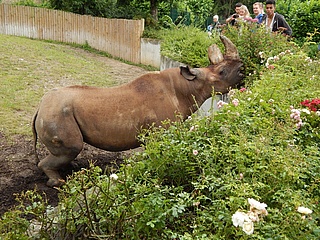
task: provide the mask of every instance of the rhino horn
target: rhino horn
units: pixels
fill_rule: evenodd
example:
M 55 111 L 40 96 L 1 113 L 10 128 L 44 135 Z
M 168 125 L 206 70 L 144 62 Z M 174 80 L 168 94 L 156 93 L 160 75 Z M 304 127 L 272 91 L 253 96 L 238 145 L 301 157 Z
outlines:
M 240 60 L 240 59 L 237 48 L 236 47 L 227 37 L 220 35 L 220 38 L 223 43 L 225 47 L 225 57 L 228 57 L 235 60 Z
M 212 64 L 216 64 L 220 62 L 224 59 L 222 54 L 220 50 L 217 45 L 214 44 L 212 45 L 208 48 L 208 53 L 209 59 L 211 63 Z

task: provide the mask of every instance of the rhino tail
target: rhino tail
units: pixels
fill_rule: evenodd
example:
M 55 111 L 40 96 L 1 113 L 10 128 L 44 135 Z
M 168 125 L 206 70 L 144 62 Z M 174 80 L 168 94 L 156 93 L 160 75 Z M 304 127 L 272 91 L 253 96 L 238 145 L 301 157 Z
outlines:
M 33 147 L 34 145 L 34 152 L 36 159 L 37 163 L 39 162 L 39 158 L 37 152 L 37 137 L 38 139 L 37 132 L 35 126 L 35 122 L 38 115 L 38 108 L 32 119 L 32 130 L 34 143 Z

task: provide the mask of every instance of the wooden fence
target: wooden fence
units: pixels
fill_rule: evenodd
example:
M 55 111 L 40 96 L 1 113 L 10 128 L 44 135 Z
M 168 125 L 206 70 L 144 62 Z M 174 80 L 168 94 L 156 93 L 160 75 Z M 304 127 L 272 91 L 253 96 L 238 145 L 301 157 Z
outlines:
M 87 43 L 94 48 L 108 53 L 116 57 L 135 63 L 141 63 L 141 38 L 144 28 L 144 20 L 111 19 L 101 18 L 84 15 L 75 14 L 62 11 L 22 6 L 17 6 L 5 4 L 0 4 L 0 34 L 20 36 L 31 38 L 56 41 L 70 43 L 83 44 Z

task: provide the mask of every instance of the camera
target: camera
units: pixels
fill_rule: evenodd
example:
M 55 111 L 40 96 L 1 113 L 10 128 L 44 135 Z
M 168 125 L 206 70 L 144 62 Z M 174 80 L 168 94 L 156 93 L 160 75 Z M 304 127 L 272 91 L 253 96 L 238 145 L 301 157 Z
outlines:
M 240 16 L 238 14 L 234 14 L 233 17 L 234 18 L 238 18 Z

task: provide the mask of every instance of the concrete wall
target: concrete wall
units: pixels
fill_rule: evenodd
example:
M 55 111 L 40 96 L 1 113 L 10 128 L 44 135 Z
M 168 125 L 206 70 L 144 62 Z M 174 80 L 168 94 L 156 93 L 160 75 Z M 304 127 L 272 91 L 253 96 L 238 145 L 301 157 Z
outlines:
M 173 68 L 177 67 L 185 65 L 183 66 L 187 65 L 186 64 L 176 61 L 164 56 L 161 56 L 161 60 L 160 71 L 170 68 Z
M 155 66 L 153 67 L 160 68 L 161 62 L 160 45 L 160 40 L 151 39 L 145 38 L 141 38 L 141 64 Z
M 171 68 L 178 67 L 182 65 L 187 65 L 180 62 L 176 61 L 175 61 L 167 57 L 161 55 L 161 42 L 162 41 L 153 39 L 145 38 L 141 38 L 141 64 L 148 65 L 150 65 L 157 68 L 161 71 L 165 69 Z

